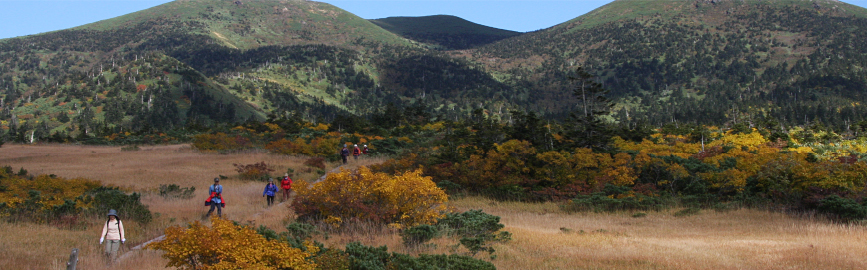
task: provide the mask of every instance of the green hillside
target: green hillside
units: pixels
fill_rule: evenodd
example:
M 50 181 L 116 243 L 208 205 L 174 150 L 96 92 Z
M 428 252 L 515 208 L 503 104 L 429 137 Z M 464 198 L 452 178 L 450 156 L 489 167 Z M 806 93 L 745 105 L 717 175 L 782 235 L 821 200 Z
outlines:
M 76 136 L 125 131 L 163 131 L 194 125 L 261 119 L 276 109 L 302 111 L 314 118 L 347 110 L 338 100 L 324 98 L 311 87 L 292 88 L 299 82 L 290 80 L 285 84 L 267 83 L 267 77 L 251 77 L 244 74 L 271 62 L 271 56 L 304 53 L 306 44 L 323 44 L 361 51 L 373 50 L 382 46 L 412 46 L 409 42 L 363 19 L 327 4 L 307 1 L 257 1 L 188 0 L 173 2 L 123 16 L 70 29 L 31 36 L 0 40 L 0 128 L 15 136 L 36 132 L 36 138 L 55 133 Z M 321 73 L 320 59 L 312 59 L 310 73 Z M 250 84 L 250 80 L 266 83 L 267 89 Z M 263 102 L 263 93 L 275 98 Z M 245 59 L 229 58 L 232 56 L 250 56 Z M 316 86 L 325 89 L 330 81 Z M 239 89 L 242 85 L 255 89 Z M 257 92 L 258 99 L 249 95 Z M 222 61 L 209 61 L 213 57 Z
M 451 50 L 460 49 L 465 49 L 495 42 L 504 39 L 520 35 L 521 33 L 513 31 L 498 29 L 474 23 L 455 16 L 443 15 L 436 15 L 434 16 L 412 17 L 392 17 L 370 20 L 373 23 L 391 32 L 415 41 L 434 45 L 441 49 Z
M 867 116 L 863 100 L 867 84 L 867 50 L 865 9 L 834 1 L 653 1 L 619 0 L 580 17 L 548 29 L 522 34 L 482 26 L 451 16 L 390 18 L 368 21 L 326 4 L 308 1 L 252 1 L 192 0 L 172 2 L 147 10 L 67 30 L 0 41 L 0 129 L 22 141 L 25 136 L 46 137 L 56 133 L 72 136 L 112 134 L 118 132 L 155 132 L 264 118 L 269 114 L 295 113 L 312 122 L 328 122 L 351 115 L 371 117 L 394 107 L 409 107 L 436 120 L 484 116 L 508 122 L 513 110 L 536 111 L 549 119 L 564 119 L 577 108 L 569 76 L 579 65 L 597 76 L 617 104 L 609 120 L 629 124 L 697 123 L 718 125 L 757 124 L 757 119 L 775 119 L 784 125 L 828 125 L 841 130 Z
M 515 103 L 538 108 L 551 115 L 561 115 L 570 110 L 570 104 L 561 102 L 567 95 L 556 96 L 569 87 L 567 71 L 581 65 L 597 75 L 618 102 L 615 118 L 625 122 L 646 121 L 659 125 L 678 121 L 720 125 L 751 121 L 761 117 L 772 117 L 789 124 L 811 124 L 820 122 L 845 129 L 847 123 L 862 120 L 867 110 L 863 103 L 867 80 L 867 47 L 856 45 L 866 43 L 867 22 L 864 9 L 834 1 L 656 1 L 618 0 L 585 15 L 554 27 L 483 47 L 474 52 L 475 59 L 484 59 L 488 68 L 508 79 L 510 85 L 522 85 L 525 90 L 539 93 Z

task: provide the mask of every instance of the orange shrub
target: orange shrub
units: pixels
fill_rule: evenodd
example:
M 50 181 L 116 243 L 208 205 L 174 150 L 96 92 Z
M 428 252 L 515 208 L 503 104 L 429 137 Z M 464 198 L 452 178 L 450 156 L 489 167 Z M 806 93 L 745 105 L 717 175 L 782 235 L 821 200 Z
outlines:
M 231 221 L 218 218 L 212 218 L 212 227 L 207 227 L 196 221 L 184 227 L 178 226 L 169 227 L 165 231 L 165 240 L 148 244 L 146 248 L 164 251 L 163 257 L 169 260 L 166 267 L 176 267 L 182 269 L 310 269 L 316 269 L 316 264 L 307 259 L 318 252 L 318 247 L 309 243 L 305 243 L 306 251 L 291 247 L 287 243 L 276 240 L 267 240 L 249 227 L 234 225 Z
M 328 174 L 324 181 L 311 185 L 301 181 L 295 188 L 297 196 L 293 204 L 297 214 L 304 218 L 321 218 L 330 224 L 338 227 L 344 222 L 352 220 L 369 221 L 389 224 L 395 227 L 407 227 L 423 224 L 431 224 L 443 216 L 446 207 L 447 195 L 431 181 L 430 177 L 421 176 L 421 170 L 396 174 L 374 173 L 364 166 L 354 172 L 343 170 L 339 173 Z

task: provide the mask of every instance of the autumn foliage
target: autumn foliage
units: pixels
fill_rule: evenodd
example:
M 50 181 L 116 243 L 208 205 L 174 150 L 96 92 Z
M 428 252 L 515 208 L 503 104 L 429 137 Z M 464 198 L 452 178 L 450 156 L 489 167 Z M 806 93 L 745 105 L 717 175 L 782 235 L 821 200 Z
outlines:
M 291 247 L 287 243 L 276 240 L 268 240 L 253 229 L 243 226 L 235 225 L 232 221 L 214 218 L 211 227 L 206 226 L 197 221 L 187 227 L 175 226 L 170 227 L 165 230 L 165 240 L 149 244 L 146 248 L 164 251 L 163 257 L 169 260 L 167 267 L 176 267 L 182 269 L 210 269 L 214 270 L 229 269 L 316 269 L 316 264 L 308 258 L 317 253 L 319 249 L 314 245 L 306 243 L 306 251 Z
M 442 216 L 446 209 L 447 195 L 427 177 L 421 175 L 421 169 L 398 174 L 376 173 L 365 167 L 361 167 L 355 172 L 344 170 L 338 173 L 328 174 L 324 181 L 314 184 L 299 182 L 295 188 L 297 196 L 292 205 L 301 218 L 321 218 L 328 223 L 337 226 L 349 221 L 364 221 L 388 224 L 397 227 L 405 227 L 433 223 Z

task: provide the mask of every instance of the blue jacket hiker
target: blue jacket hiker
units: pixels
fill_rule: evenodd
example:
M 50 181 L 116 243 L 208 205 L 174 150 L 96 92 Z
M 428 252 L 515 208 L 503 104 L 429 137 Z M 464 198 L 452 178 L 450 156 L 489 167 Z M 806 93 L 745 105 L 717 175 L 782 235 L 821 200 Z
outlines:
M 210 209 L 206 215 L 206 217 L 211 215 L 215 208 L 217 209 L 218 216 L 222 216 L 221 210 L 224 205 L 222 198 L 223 187 L 219 183 L 219 178 L 215 178 L 213 185 L 209 186 L 209 191 L 210 197 L 206 201 L 206 205 L 210 205 Z
M 274 182 L 273 178 L 269 178 L 269 182 L 266 186 L 263 192 L 263 196 L 266 196 L 267 205 L 269 206 L 273 205 L 274 197 L 278 190 L 277 186 L 274 183 Z

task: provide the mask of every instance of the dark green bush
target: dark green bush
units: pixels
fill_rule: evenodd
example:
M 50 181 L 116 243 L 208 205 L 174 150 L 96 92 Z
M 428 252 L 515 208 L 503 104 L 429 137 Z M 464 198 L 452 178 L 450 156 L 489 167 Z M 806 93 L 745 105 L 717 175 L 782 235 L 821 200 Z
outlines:
M 389 253 L 386 246 L 376 247 L 369 247 L 355 242 L 346 245 L 346 254 L 348 254 L 350 263 L 348 269 L 357 270 L 389 270 L 396 269 L 431 270 L 481 270 L 496 269 L 494 265 L 489 262 L 473 258 L 468 256 L 454 255 L 435 255 L 421 254 L 417 257 L 398 253 Z
M 153 219 L 152 214 L 148 207 L 142 204 L 140 200 L 141 195 L 137 193 L 133 193 L 128 195 L 116 188 L 104 187 L 100 187 L 90 191 L 87 194 L 93 197 L 95 213 L 104 215 L 109 209 L 113 209 L 117 210 L 120 217 L 124 219 L 129 219 L 136 220 L 142 223 L 148 223 Z
M 845 222 L 856 220 L 864 219 L 867 214 L 867 207 L 863 206 L 852 199 L 839 197 L 838 195 L 831 195 L 821 200 L 818 207 L 818 210 L 833 219 Z
M 402 237 L 404 245 L 410 247 L 414 247 L 418 245 L 429 241 L 436 237 L 439 233 L 438 229 L 434 226 L 425 224 L 421 224 L 423 225 L 414 226 L 407 229 L 401 232 Z
M 195 187 L 183 188 L 175 184 L 168 185 L 160 185 L 159 192 L 160 196 L 167 199 L 179 198 L 180 199 L 191 199 L 194 195 Z
M 295 248 L 301 249 L 306 251 L 307 248 L 304 244 L 305 241 L 312 239 L 313 236 L 319 234 L 324 234 L 327 239 L 327 235 L 320 231 L 312 224 L 295 222 L 286 226 L 287 232 L 279 233 L 279 234 L 272 230 L 264 226 L 260 226 L 256 229 L 257 233 L 269 240 L 277 240 L 285 242 Z M 312 242 L 321 249 L 320 254 L 326 251 L 323 244 L 317 241 Z
M 457 255 L 453 254 L 449 255 L 440 254 L 436 255 L 420 254 L 417 258 L 407 255 L 394 253 L 394 257 L 388 266 L 388 269 L 412 269 L 449 270 L 492 270 L 497 268 L 492 263 L 467 256 Z
M 688 207 L 690 208 L 686 208 L 675 213 L 674 214 L 675 217 L 681 217 L 695 215 L 700 213 L 701 209 L 696 207 Z
M 560 206 L 564 211 L 571 212 L 581 212 L 585 211 L 602 212 L 609 212 L 625 210 L 654 211 L 662 210 L 668 208 L 673 203 L 661 197 L 653 197 L 640 194 L 619 199 L 609 197 L 604 193 L 594 193 L 590 195 L 579 195 L 569 202 Z
M 371 247 L 365 246 L 357 242 L 354 242 L 347 244 L 345 251 L 349 256 L 350 265 L 349 269 L 356 270 L 384 270 L 391 259 L 391 256 L 388 252 L 386 246 L 376 247 Z
M 505 242 L 511 240 L 511 234 L 506 231 L 498 232 L 505 226 L 499 222 L 500 217 L 485 213 L 481 210 L 471 210 L 463 213 L 450 213 L 438 221 L 438 225 L 446 234 L 461 237 L 460 241 L 461 245 L 465 246 L 472 254 L 482 251 L 493 253 L 494 249 L 490 247 L 490 243 L 495 242 Z

